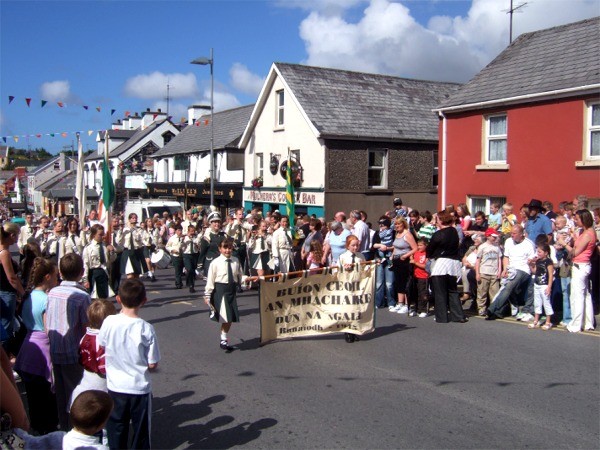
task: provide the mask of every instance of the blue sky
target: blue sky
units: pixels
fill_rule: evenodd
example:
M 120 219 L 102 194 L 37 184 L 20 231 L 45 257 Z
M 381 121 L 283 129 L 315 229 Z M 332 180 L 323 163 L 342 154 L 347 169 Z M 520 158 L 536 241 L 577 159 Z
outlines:
M 190 104 L 208 104 L 210 97 L 210 68 L 188 64 L 195 57 L 207 56 L 214 47 L 215 71 L 215 108 L 219 110 L 254 103 L 271 64 L 277 61 L 389 74 L 411 78 L 466 82 L 508 45 L 508 0 L 209 0 L 33 1 L 0 0 L 0 137 L 7 137 L 6 145 L 24 148 L 44 147 L 53 154 L 75 142 L 75 131 L 81 131 L 84 148 L 96 148 L 96 131 L 108 128 L 127 111 L 140 113 L 149 108 L 166 110 L 167 79 L 171 87 L 169 112 L 178 123 Z M 520 13 L 515 15 L 514 35 L 600 15 L 600 0 L 569 0 L 567 9 L 565 0 L 527 0 Z M 27 106 L 24 98 L 31 98 L 31 107 Z M 42 109 L 41 100 L 49 101 Z M 16 97 L 10 105 L 8 96 Z M 59 100 L 67 105 L 58 108 Z

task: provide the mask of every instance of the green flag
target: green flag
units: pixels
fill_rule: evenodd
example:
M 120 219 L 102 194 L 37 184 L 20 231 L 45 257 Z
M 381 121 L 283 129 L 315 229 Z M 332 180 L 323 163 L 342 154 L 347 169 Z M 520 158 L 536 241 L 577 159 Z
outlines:
M 293 229 L 295 222 L 295 209 L 294 188 L 292 180 L 292 167 L 291 158 L 288 154 L 286 177 L 286 212 L 289 218 L 290 229 Z
M 102 175 L 102 200 L 105 211 L 108 211 L 110 207 L 114 201 L 115 197 L 115 189 L 114 184 L 110 170 L 109 161 L 109 142 L 108 129 L 105 134 L 105 144 L 104 159 Z

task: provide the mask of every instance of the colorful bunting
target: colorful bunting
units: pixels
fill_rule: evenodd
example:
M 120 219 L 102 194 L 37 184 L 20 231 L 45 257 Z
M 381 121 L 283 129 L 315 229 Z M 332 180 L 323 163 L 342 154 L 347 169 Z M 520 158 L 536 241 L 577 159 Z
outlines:
M 41 100 L 41 107 L 43 108 L 47 103 L 47 101 L 43 100 Z
M 131 111 L 125 111 L 124 115 L 125 117 L 129 117 L 131 113 L 129 112 Z
M 62 134 L 61 132 L 61 136 L 64 137 L 62 138 L 67 137 L 68 133 L 64 132 Z
M 7 142 L 7 138 L 6 137 L 2 137 L 2 139 L 6 145 Z
M 91 136 L 92 135 L 94 131 L 92 130 L 88 130 L 88 136 Z
M 9 99 L 9 104 L 13 102 L 11 101 L 13 101 L 15 97 L 14 96 L 10 96 L 8 97 Z
M 117 111 L 115 109 L 111 109 L 111 116 Z
M 57 105 L 62 108 L 64 105 L 64 103 L 62 102 L 57 102 Z
M 26 103 L 28 107 L 30 107 L 31 99 L 32 98 L 25 98 Z
M 50 133 L 49 136 L 51 137 L 55 137 L 55 133 Z
M 99 113 L 101 111 L 101 107 L 96 107 L 96 109 Z
M 19 141 L 19 137 L 18 136 L 14 136 L 14 141 L 17 142 Z
M 87 105 L 83 105 L 83 108 L 86 110 L 88 110 L 88 106 Z

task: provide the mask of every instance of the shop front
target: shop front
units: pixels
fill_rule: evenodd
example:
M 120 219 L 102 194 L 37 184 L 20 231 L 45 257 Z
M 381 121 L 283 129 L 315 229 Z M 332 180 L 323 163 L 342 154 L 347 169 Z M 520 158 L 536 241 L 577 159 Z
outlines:
M 190 183 L 181 182 L 177 183 L 147 183 L 147 190 L 148 194 L 151 198 L 168 197 L 176 197 L 187 209 L 193 206 L 199 206 L 208 207 L 210 203 L 211 192 L 210 185 L 203 183 Z M 215 183 L 213 192 L 216 206 L 220 211 L 225 212 L 232 208 L 240 207 L 242 204 L 242 183 Z
M 264 214 L 270 211 L 279 210 L 282 214 L 286 214 L 286 192 L 285 188 L 245 188 L 243 193 L 244 201 L 244 207 L 247 211 L 253 208 L 260 208 Z M 294 193 L 295 201 L 295 210 L 296 214 L 304 214 L 313 215 L 320 217 L 324 216 L 324 192 L 320 190 L 300 189 Z

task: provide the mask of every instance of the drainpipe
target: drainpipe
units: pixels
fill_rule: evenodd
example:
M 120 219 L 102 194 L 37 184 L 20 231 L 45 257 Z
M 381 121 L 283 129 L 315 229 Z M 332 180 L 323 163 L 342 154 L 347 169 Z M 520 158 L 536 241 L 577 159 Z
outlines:
M 441 208 L 439 209 L 444 209 L 446 205 L 446 197 L 447 175 L 447 119 L 445 115 L 442 111 L 437 112 L 442 119 L 442 174 L 441 197 Z

